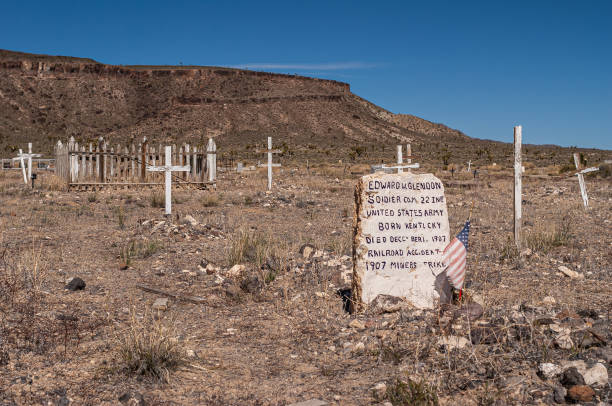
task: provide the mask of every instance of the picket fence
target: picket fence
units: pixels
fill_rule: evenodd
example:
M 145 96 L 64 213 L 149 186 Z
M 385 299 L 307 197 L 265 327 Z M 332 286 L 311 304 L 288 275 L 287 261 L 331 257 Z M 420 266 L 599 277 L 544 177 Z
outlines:
M 125 146 L 118 145 L 113 146 L 106 143 L 102 137 L 95 146 L 90 142 L 88 146 L 80 145 L 72 136 L 66 145 L 59 140 L 55 147 L 55 164 L 57 176 L 65 180 L 70 188 L 84 189 L 96 189 L 105 187 L 126 188 L 142 186 L 154 186 L 163 184 L 163 173 L 147 171 L 146 166 L 161 166 L 166 164 L 164 152 L 164 148 L 161 144 L 156 147 L 149 144 L 145 138 L 142 143 Z M 190 165 L 190 172 L 178 172 L 173 175 L 173 183 L 177 182 L 182 185 L 204 188 L 214 183 L 214 175 L 211 181 L 208 175 L 212 165 L 207 164 L 207 156 L 216 154 L 216 145 L 212 151 L 207 151 L 203 148 L 185 144 L 180 146 L 172 145 L 172 160 L 171 165 Z M 216 161 L 209 158 L 208 161 L 214 163 L 216 170 Z

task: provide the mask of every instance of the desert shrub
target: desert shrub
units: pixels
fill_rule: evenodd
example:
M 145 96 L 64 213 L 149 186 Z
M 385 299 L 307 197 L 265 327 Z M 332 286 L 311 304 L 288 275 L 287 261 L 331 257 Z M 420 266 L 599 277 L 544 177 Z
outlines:
M 93 203 L 97 201 L 98 199 L 98 198 L 96 193 L 91 193 L 93 194 L 89 194 L 87 200 L 89 201 L 87 202 Z
M 532 250 L 545 253 L 554 247 L 563 246 L 572 240 L 572 232 L 571 234 L 572 225 L 570 217 L 564 217 L 559 223 L 555 224 L 551 227 L 541 226 L 527 233 L 525 237 L 526 246 Z
M 149 376 L 164 382 L 168 382 L 170 371 L 186 363 L 187 357 L 182 345 L 178 342 L 173 326 L 166 326 L 161 319 L 155 320 L 152 315 L 145 315 L 141 322 L 133 312 L 128 328 L 118 338 L 118 353 L 124 369 L 128 374 Z
M 115 208 L 115 214 L 117 219 L 118 225 L 121 230 L 125 229 L 125 225 L 126 215 L 123 206 L 119 206 Z
M 241 228 L 236 234 L 232 240 L 228 256 L 228 261 L 230 265 L 238 264 L 247 262 L 254 264 L 258 269 L 268 259 L 271 253 L 271 244 L 270 240 L 260 233 L 255 233 L 249 232 Z
M 437 406 L 439 403 L 437 394 L 435 388 L 423 380 L 419 382 L 409 379 L 405 382 L 398 378 L 387 384 L 387 388 L 383 398 L 389 401 L 394 406 Z
M 205 207 L 214 207 L 219 205 L 220 203 L 220 197 L 216 194 L 210 194 L 203 197 L 202 201 L 202 205 Z
M 144 259 L 149 257 L 162 250 L 164 247 L 163 243 L 155 239 L 151 240 L 146 239 L 144 240 L 133 240 L 129 241 L 122 246 L 120 250 L 120 257 L 127 266 L 131 266 L 132 259 L 138 258 L 139 259 Z
M 153 192 L 150 196 L 150 199 L 151 207 L 156 208 L 160 208 L 165 207 L 165 196 L 163 192 L 155 191 L 157 192 Z

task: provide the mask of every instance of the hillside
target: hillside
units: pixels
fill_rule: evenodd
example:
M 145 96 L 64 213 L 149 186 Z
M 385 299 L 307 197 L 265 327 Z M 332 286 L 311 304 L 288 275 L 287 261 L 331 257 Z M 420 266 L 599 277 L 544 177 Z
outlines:
M 100 135 L 113 143 L 140 140 L 145 136 L 154 142 L 188 142 L 195 145 L 203 145 L 207 137 L 216 136 L 220 151 L 239 151 L 262 143 L 267 135 L 274 135 L 275 145 L 284 144 L 293 153 L 300 151 L 300 156 L 341 159 L 352 152 L 352 159 L 374 162 L 391 158 L 393 147 L 397 143 L 411 142 L 416 155 L 424 160 L 456 162 L 483 159 L 483 163 L 507 160 L 512 151 L 509 144 L 471 139 L 459 131 L 406 114 L 393 114 L 352 93 L 348 83 L 298 76 L 215 67 L 185 66 L 118 66 L 101 64 L 90 59 L 30 54 L 0 50 L 0 150 L 3 156 L 8 156 L 31 140 L 38 149 L 49 154 L 55 141 L 73 136 L 81 143 L 94 142 Z M 554 155 L 541 154 L 540 159 L 555 161 Z M 594 156 L 592 161 L 602 157 Z

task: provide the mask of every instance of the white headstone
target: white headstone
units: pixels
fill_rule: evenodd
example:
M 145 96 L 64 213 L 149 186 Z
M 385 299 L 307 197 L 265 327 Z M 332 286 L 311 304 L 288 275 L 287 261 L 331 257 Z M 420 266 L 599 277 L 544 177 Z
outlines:
M 432 174 L 417 174 L 409 173 L 387 174 L 379 172 L 363 176 L 357 186 L 356 201 L 357 218 L 354 240 L 353 299 L 358 308 L 368 304 L 380 293 L 404 298 L 418 308 L 431 308 L 440 296 L 436 288 L 436 280 L 445 269 L 442 263 L 442 254 L 449 241 L 449 231 L 448 216 L 443 185 L 441 181 Z

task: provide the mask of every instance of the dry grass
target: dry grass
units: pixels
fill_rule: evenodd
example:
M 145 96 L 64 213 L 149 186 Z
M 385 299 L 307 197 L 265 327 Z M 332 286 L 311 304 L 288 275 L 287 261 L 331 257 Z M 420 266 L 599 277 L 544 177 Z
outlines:
M 258 269 L 271 256 L 272 250 L 272 244 L 269 238 L 260 233 L 253 233 L 241 228 L 232 239 L 228 255 L 228 261 L 230 265 L 245 263 L 253 263 Z
M 122 367 L 128 374 L 149 376 L 163 382 L 168 382 L 171 371 L 187 362 L 187 355 L 177 338 L 176 332 L 173 326 L 166 326 L 160 318 L 156 320 L 151 314 L 145 314 L 140 321 L 136 314 L 132 312 L 130 323 L 126 330 L 118 338 L 118 346 L 117 350 L 122 363 Z
M 572 221 L 571 217 L 564 217 L 556 224 L 550 225 L 550 222 L 545 225 L 540 225 L 536 228 L 526 233 L 525 238 L 525 245 L 533 251 L 545 253 L 549 252 L 552 248 L 566 245 L 571 241 L 573 237 L 571 232 L 572 228 Z

